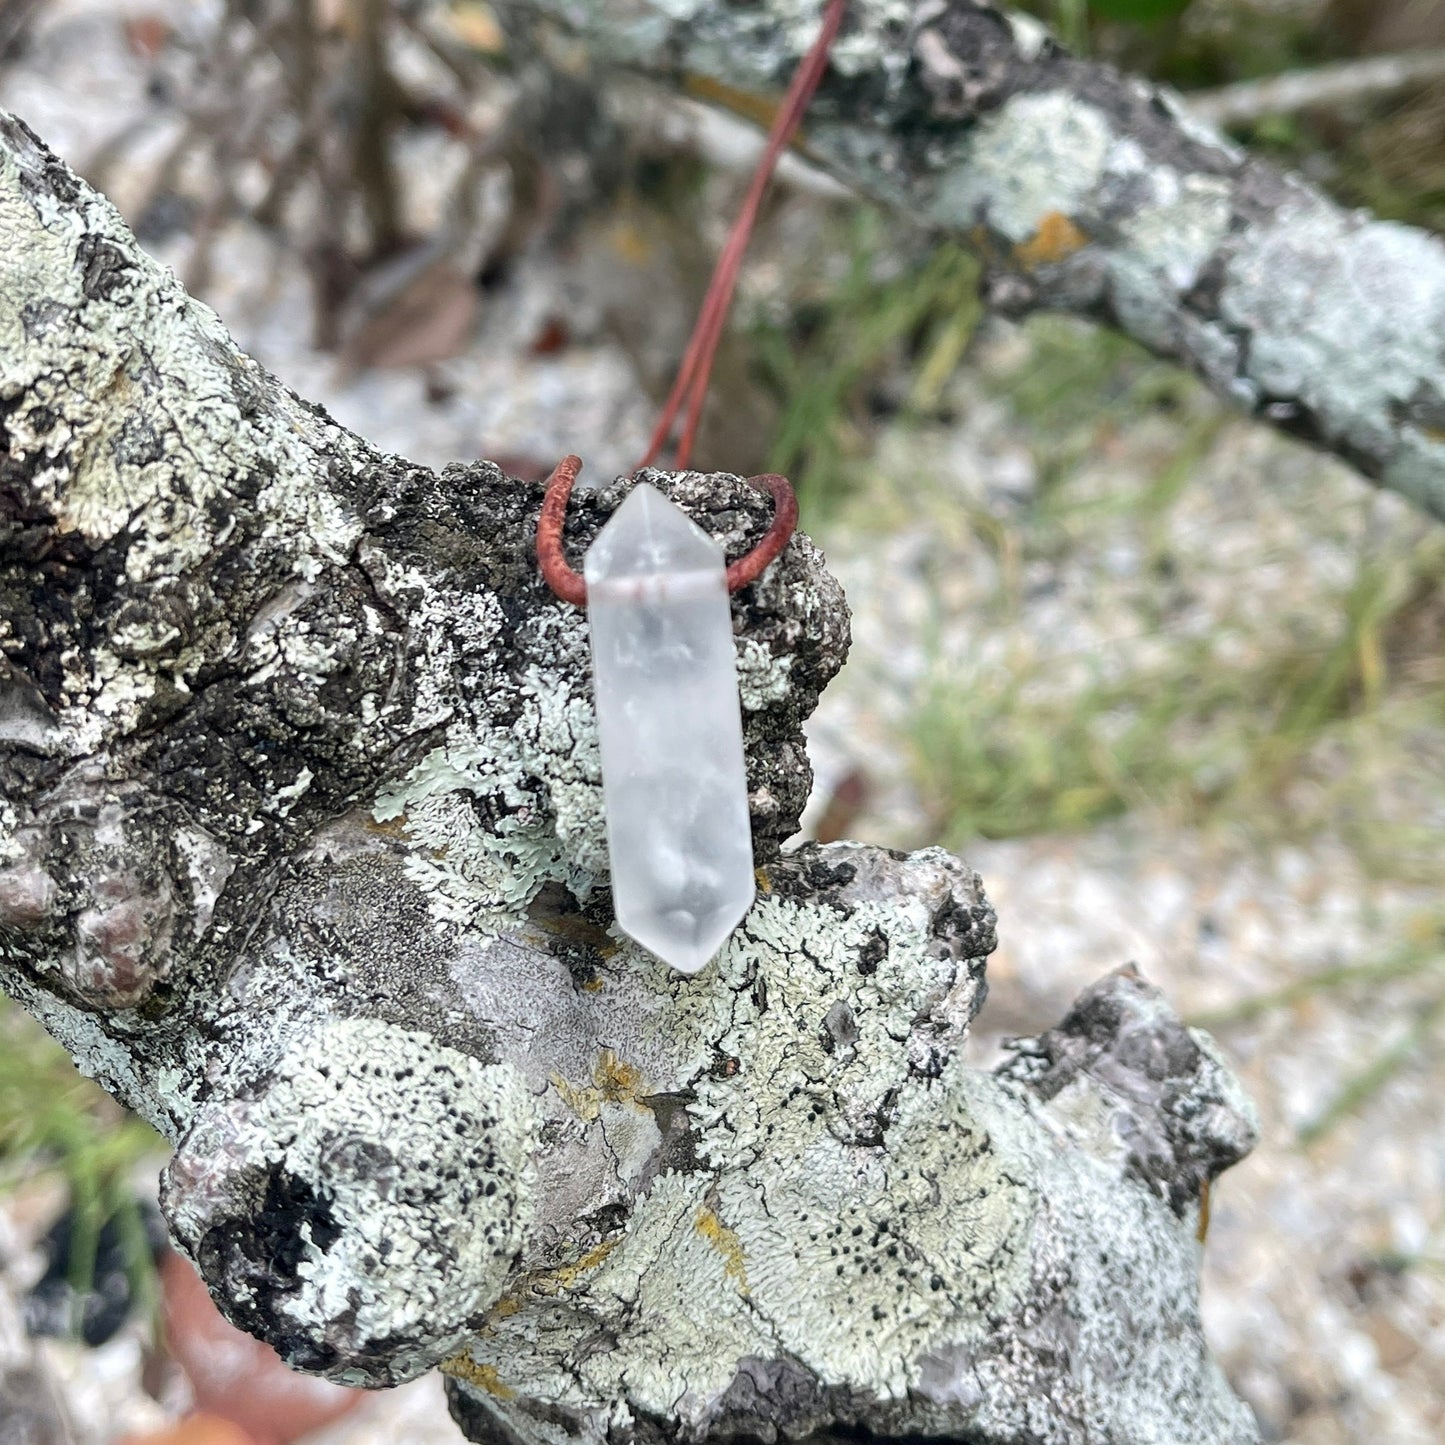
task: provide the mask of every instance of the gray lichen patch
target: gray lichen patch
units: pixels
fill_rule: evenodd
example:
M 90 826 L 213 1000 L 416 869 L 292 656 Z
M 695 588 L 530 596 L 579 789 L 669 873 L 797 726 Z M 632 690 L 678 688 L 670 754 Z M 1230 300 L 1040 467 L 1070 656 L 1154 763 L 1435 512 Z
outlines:
M 580 618 L 568 616 L 559 604 L 543 608 L 523 635 L 508 640 L 524 654 L 514 661 L 506 657 L 505 622 L 495 599 L 484 598 L 459 609 L 456 599 L 428 590 L 421 604 L 418 632 L 427 648 L 426 686 L 418 700 L 423 710 L 451 717 L 444 739 L 378 795 L 372 814 L 379 823 L 398 821 L 414 844 L 407 870 L 432 899 L 437 918 L 493 931 L 519 921 L 543 885 L 553 881 L 586 898 L 606 859 L 595 729 Z M 450 681 L 470 658 L 481 660 L 486 673 L 468 687 L 484 687 L 474 706 L 452 694 Z
M 164 1196 L 172 1226 L 233 1320 L 275 1342 L 292 1363 L 347 1384 L 379 1385 L 410 1378 L 453 1351 L 499 1292 L 528 1231 L 532 1208 L 533 1110 L 513 1068 L 480 1064 L 421 1035 L 369 1019 L 330 1021 L 295 1042 L 249 1096 L 212 1106 L 198 1117 L 166 1170 Z
M 388 573 L 387 588 L 412 594 L 418 644 L 425 652 L 416 707 L 423 716 L 446 720 L 443 737 L 379 795 L 372 813 L 378 823 L 397 823 L 413 846 L 407 871 L 431 898 L 437 918 L 493 935 L 517 924 L 544 887 L 557 884 L 584 903 L 607 874 L 607 851 L 584 615 L 539 590 L 529 549 L 508 562 L 538 601 L 523 626 L 508 618 L 495 598 L 460 597 L 415 571 Z M 798 726 L 847 648 L 846 613 L 811 544 L 800 537 L 770 573 L 735 600 L 755 839 L 763 857 L 795 829 L 810 778 Z M 735 556 L 746 550 L 767 515 L 767 499 L 735 478 L 652 473 L 647 478 L 670 493 Z M 583 531 L 578 553 L 627 492 L 625 484 L 591 494 L 592 507 L 575 509 Z
M 593 1250 L 586 1265 L 562 1263 L 525 1278 L 455 1372 L 601 1422 L 610 1399 L 625 1399 L 629 1410 L 701 1432 L 717 1414 L 744 1358 L 793 1358 L 822 1382 L 887 1393 L 906 1379 L 906 1363 L 959 1308 L 956 1297 L 929 1286 L 939 1270 L 951 1281 L 967 1276 L 959 1251 L 993 1256 L 997 1273 L 1017 1218 L 1001 1180 L 965 1179 L 976 1158 L 961 1142 L 945 1081 L 981 997 L 982 959 L 993 946 L 992 918 L 973 874 L 939 851 L 902 861 L 848 844 L 790 854 L 767 870 L 766 890 L 714 968 L 697 980 L 681 979 L 620 953 L 625 969 L 576 1001 L 599 1022 L 573 1026 L 569 1036 L 598 1038 L 597 1064 L 586 1081 L 555 1073 L 554 1102 L 583 1122 L 597 1118 L 622 1176 L 651 1182 L 632 1203 L 625 1235 Z M 688 1167 L 627 1168 L 616 1130 L 626 1111 L 664 1100 L 686 1099 Z M 662 988 L 644 1012 L 643 1047 L 618 1054 L 604 1045 L 628 1013 L 624 995 Z M 859 1371 L 856 1322 L 869 1314 L 897 1344 Z M 622 1332 L 606 1355 L 590 1356 L 564 1389 L 561 1365 L 597 1329 Z M 944 1219 L 930 1175 L 949 1166 L 963 1171 L 940 1186 L 954 1202 Z M 907 1197 L 917 1207 L 919 1239 L 913 1239 Z
M 756 639 L 744 636 L 737 638 L 737 668 L 740 702 L 745 711 L 757 711 L 787 695 L 792 662 L 788 654 L 776 655 Z
M 10 463 L 28 484 L 27 506 L 49 513 L 55 527 L 92 553 L 119 547 L 120 581 L 149 596 L 145 605 L 124 610 L 44 688 L 76 753 L 139 724 L 165 675 L 170 687 L 192 685 L 203 666 L 233 644 L 233 634 L 197 602 L 243 515 L 253 508 L 273 521 L 257 550 L 274 566 L 300 566 L 303 554 L 332 565 L 344 561 L 359 534 L 358 520 L 310 481 L 317 427 L 251 360 L 237 353 L 214 314 L 185 295 L 170 272 L 138 253 L 110 204 L 90 190 L 56 190 L 58 168 L 8 119 L 0 154 L 0 240 L 6 256 L 4 306 L 0 310 L 0 380 Z M 54 603 L 34 608 L 35 622 L 65 625 Z M 7 611 L 6 642 L 15 646 L 17 616 Z M 133 331 L 138 314 L 150 319 L 144 339 Z
M 1249 1142 L 1248 1116 L 1214 1056 L 1136 979 L 1109 980 L 1060 1029 L 1090 1041 L 1073 1059 L 1072 1109 L 1050 1096 L 1039 1073 L 994 1080 L 964 1069 L 959 1051 L 982 994 L 982 959 L 993 946 L 993 919 L 973 875 L 941 851 L 900 858 L 850 845 L 803 849 L 764 870 L 760 899 L 715 966 L 695 980 L 671 978 L 628 947 L 602 959 L 592 985 L 564 996 L 568 1013 L 536 1016 L 553 1053 L 538 1198 L 561 1194 L 574 1219 L 606 1218 L 609 1201 L 628 1200 L 621 1234 L 574 1230 L 526 1262 L 469 1348 L 447 1363 L 456 1413 L 472 1437 L 600 1441 L 616 1436 L 826 1430 L 844 1421 L 876 1433 L 945 1432 L 990 1440 L 1136 1439 L 1247 1442 L 1255 1433 L 1202 1346 L 1195 1291 L 1197 1192 Z M 662 1144 L 653 1167 L 594 1170 L 613 1118 L 654 1111 Z M 1118 1150 L 1112 1130 L 1086 1140 L 1070 1121 L 1126 1108 L 1147 1167 Z M 491 1021 L 506 1009 L 506 991 L 475 970 L 465 975 Z M 496 1034 L 502 1052 L 526 1046 L 520 1018 Z M 522 954 L 504 960 L 525 996 L 535 987 Z M 685 1100 L 684 1148 L 663 1104 Z M 1128 1311 L 1103 1303 L 1120 1280 L 1129 1282 Z M 1174 1162 L 1178 1194 L 1157 1187 Z M 1148 1141 L 1166 1135 L 1178 1142 L 1165 1156 Z
M 1160 1200 L 1140 1182 L 1122 1179 L 1114 1159 L 1077 1148 L 1023 1092 L 950 1063 L 932 1079 L 903 1079 L 885 1137 L 864 1146 L 831 1128 L 825 1087 L 779 1112 L 779 1135 L 741 1164 L 662 1175 L 635 1203 L 624 1235 L 514 1288 L 464 1355 L 448 1363 L 457 1410 L 474 1439 L 503 1428 L 530 1439 L 602 1441 L 620 1429 L 694 1437 L 771 1427 L 822 1432 L 843 1420 L 877 1434 L 946 1432 L 984 1441 L 1114 1439 L 1247 1442 L 1257 1435 L 1203 1347 L 1192 1281 L 1198 1264 L 1191 1220 L 1160 1229 Z M 702 1139 L 729 1131 L 727 1113 L 692 1109 Z M 751 1089 L 748 1059 L 731 1075 L 740 1091 Z M 1127 1286 L 1129 1310 L 1108 1307 L 1107 1295 Z M 788 1384 L 770 1393 L 744 1387 L 762 1380 Z
M 714 1048 L 737 1063 L 737 1076 L 703 1076 L 694 1083 L 693 1117 L 726 1122 L 726 1127 L 702 1131 L 697 1144 L 699 1156 L 725 1168 L 777 1147 L 780 1136 L 801 1121 L 857 1144 L 879 1144 L 890 1126 L 906 1079 L 934 1077 L 960 1046 L 982 998 L 982 960 L 993 947 L 992 919 L 976 877 L 938 850 L 887 863 L 870 851 L 837 845 L 794 854 L 768 874 L 776 891 L 759 899 L 717 965 L 721 977 L 737 979 L 739 1002 L 734 1004 Z M 824 893 L 823 903 L 800 909 L 792 896 L 800 883 Z M 684 1017 L 702 1001 L 682 988 L 676 990 Z M 732 1079 L 748 1080 L 742 1094 Z M 743 987 L 750 974 L 758 987 Z
M 1085 205 L 1104 176 L 1113 135 L 1107 116 L 1064 92 L 1020 95 L 979 126 L 955 164 L 939 182 L 932 209 L 941 222 L 963 229 L 985 224 L 1015 245 L 1031 239 L 1049 214 L 1074 215 Z
M 1396 457 L 1423 439 L 1439 446 L 1439 428 L 1445 420 L 1445 385 L 1438 373 L 1445 341 L 1445 250 L 1439 241 L 1394 223 L 1363 221 L 1318 204 L 1289 209 L 1234 248 L 1220 294 L 1220 315 L 1227 324 L 1250 338 L 1249 376 L 1266 403 L 1296 398 L 1327 441 L 1348 455 L 1381 456 L 1394 466 Z
M 1258 1140 L 1257 1113 L 1205 1034 L 1185 1027 L 1158 992 L 1128 966 L 1084 992 L 1058 1026 L 1035 1039 L 1016 1040 L 999 1076 L 1026 1084 L 1048 1104 L 1048 1111 L 1093 1158 L 1109 1159 L 1167 1201 L 1179 1216 L 1195 1217 L 1208 1182 L 1245 1156 Z
M 165 1196 L 173 1224 L 229 1313 L 306 1368 L 372 1384 L 408 1377 L 452 1349 L 517 1268 L 537 1269 L 582 1242 L 613 1238 L 638 1191 L 691 1157 L 686 1090 L 715 1057 L 711 1036 L 679 1044 L 667 983 L 609 937 L 602 820 L 584 619 L 545 591 L 532 548 L 540 491 L 484 463 L 438 476 L 373 450 L 267 378 L 134 242 L 116 215 L 17 124 L 0 125 L 0 436 L 5 524 L 0 529 L 0 959 L 5 983 L 97 1077 L 178 1141 Z M 750 678 L 749 757 L 757 850 L 768 858 L 795 826 L 809 783 L 800 725 L 847 649 L 846 611 L 816 552 L 802 536 L 734 605 Z M 651 474 L 736 554 L 768 526 L 770 501 L 735 477 Z M 580 550 L 618 504 L 625 484 L 579 500 L 568 523 Z M 535 1221 L 532 1178 L 545 1178 L 549 1217 Z M 556 1049 L 539 1045 L 542 1018 L 556 1023 Z

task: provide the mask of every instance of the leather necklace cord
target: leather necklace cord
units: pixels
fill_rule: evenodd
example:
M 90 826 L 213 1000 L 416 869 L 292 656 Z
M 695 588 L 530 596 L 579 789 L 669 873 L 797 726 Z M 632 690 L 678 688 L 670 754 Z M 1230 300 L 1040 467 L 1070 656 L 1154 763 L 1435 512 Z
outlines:
M 841 26 L 847 0 L 828 0 L 820 32 L 797 68 L 772 125 L 765 148 L 717 262 L 675 381 L 645 454 L 635 470 L 652 465 L 665 446 L 680 411 L 686 406 L 685 420 L 673 454 L 673 470 L 686 469 L 699 426 L 713 364 L 731 306 L 741 263 L 776 164 L 790 143 L 825 72 L 831 48 Z M 571 453 L 556 464 L 548 480 L 536 534 L 536 558 L 544 580 L 560 599 L 578 607 L 586 606 L 586 580 L 567 562 L 562 535 L 567 506 L 583 462 Z M 786 546 L 797 524 L 797 499 L 787 479 L 775 473 L 748 478 L 751 484 L 772 493 L 775 516 L 766 534 L 747 554 L 727 564 L 726 574 L 729 593 L 754 582 Z

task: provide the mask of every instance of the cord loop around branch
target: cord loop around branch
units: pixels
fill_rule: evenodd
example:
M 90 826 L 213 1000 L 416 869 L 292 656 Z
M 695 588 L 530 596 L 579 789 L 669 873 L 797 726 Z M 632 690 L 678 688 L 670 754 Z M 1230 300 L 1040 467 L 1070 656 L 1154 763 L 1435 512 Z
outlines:
M 582 609 L 586 604 L 586 579 L 566 559 L 563 537 L 566 510 L 582 463 L 579 457 L 571 453 L 558 462 L 548 480 L 536 533 L 536 555 L 540 572 L 552 591 L 562 600 Z M 774 517 L 766 533 L 752 549 L 726 566 L 727 589 L 731 595 L 756 580 L 784 550 L 796 529 L 799 503 L 788 479 L 778 474 L 765 474 L 748 478 L 750 484 L 770 493 L 774 501 Z

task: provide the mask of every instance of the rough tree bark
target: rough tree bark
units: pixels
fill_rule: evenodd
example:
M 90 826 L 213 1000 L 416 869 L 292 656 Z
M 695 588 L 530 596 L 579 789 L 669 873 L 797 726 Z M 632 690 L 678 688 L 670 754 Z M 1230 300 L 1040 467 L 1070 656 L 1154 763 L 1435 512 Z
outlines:
M 1192 118 L 1177 94 L 1069 55 L 1033 20 L 969 0 L 852 0 L 831 69 L 809 111 L 805 146 L 813 158 L 854 191 L 897 210 L 908 222 L 968 240 L 986 261 L 985 296 L 992 309 L 1017 315 L 1040 308 L 1095 317 L 1198 373 L 1218 394 L 1262 419 L 1339 455 L 1370 477 L 1445 520 L 1445 244 L 1431 234 L 1343 209 L 1309 185 L 1262 162 Z M 779 92 L 816 30 L 823 0 L 682 0 L 509 0 L 500 8 L 554 20 L 581 35 L 600 58 L 636 68 L 725 105 Z
M 540 493 L 484 462 L 433 473 L 371 448 L 272 379 L 136 245 L 117 215 L 16 120 L 0 119 L 0 981 L 108 1088 L 153 1121 L 176 1146 L 162 1184 L 168 1222 L 228 1315 L 307 1371 L 383 1386 L 443 1363 L 459 1423 L 477 1441 L 944 1434 L 972 1441 L 1249 1442 L 1255 1429 L 1206 1352 L 1196 1302 L 1201 1192 L 1251 1145 L 1251 1110 L 1209 1045 L 1130 972 L 1109 978 L 994 1076 L 963 1066 L 995 924 L 976 874 L 938 849 L 907 856 L 848 844 L 784 851 L 809 783 L 800 725 L 847 650 L 846 607 L 806 538 L 734 603 L 761 896 L 722 957 L 695 980 L 670 973 L 611 930 L 583 619 L 544 590 L 529 553 Z M 732 476 L 651 474 L 735 553 L 766 524 L 768 502 Z M 624 481 L 577 501 L 571 535 L 583 546 L 627 489 Z

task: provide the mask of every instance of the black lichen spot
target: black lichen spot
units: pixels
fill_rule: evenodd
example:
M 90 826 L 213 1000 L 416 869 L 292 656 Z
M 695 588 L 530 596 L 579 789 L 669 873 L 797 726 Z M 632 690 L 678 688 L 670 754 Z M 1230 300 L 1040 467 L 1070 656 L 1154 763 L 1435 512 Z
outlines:
M 859 951 L 857 962 L 858 972 L 865 977 L 875 974 L 880 964 L 887 954 L 888 948 L 887 941 L 881 931 L 875 929 Z
M 47 297 L 26 303 L 21 309 L 21 322 L 27 340 L 33 342 L 39 341 L 58 326 L 68 322 L 72 309 L 56 299 Z
M 844 888 L 853 882 L 857 874 L 856 866 L 849 863 L 830 864 L 822 861 L 809 862 L 804 871 L 805 880 L 812 889 L 820 893 Z
M 299 1267 L 309 1243 L 325 1252 L 342 1236 L 329 1196 L 282 1168 L 270 1174 L 259 1210 L 226 1215 L 206 1230 L 197 1249 L 197 1262 L 207 1279 L 219 1286 L 230 1305 L 234 1323 L 280 1348 L 284 1328 L 277 1318 L 277 1305 L 296 1290 Z
M 217 1219 L 201 1238 L 195 1255 L 203 1274 L 220 1293 L 219 1299 L 234 1324 L 273 1344 L 292 1365 L 309 1370 L 324 1369 L 336 1361 L 334 1348 L 295 1336 L 295 1322 L 284 1318 L 280 1306 L 297 1290 L 299 1266 L 309 1244 L 324 1252 L 337 1242 L 342 1233 L 330 1196 L 282 1168 L 269 1174 L 260 1207 L 248 1213 L 241 1198 L 236 1211 Z
M 82 292 L 89 301 L 106 300 L 131 281 L 135 269 L 125 251 L 115 243 L 102 237 L 86 234 L 77 247 L 76 264 L 81 273 Z
M 307 1228 L 311 1242 L 324 1252 L 340 1237 L 341 1229 L 332 1212 L 332 1200 L 324 1193 L 319 1193 L 307 1182 L 281 1170 L 271 1176 L 262 1208 L 255 1217 L 254 1228 L 259 1240 L 263 1235 L 271 1244 L 274 1258 L 287 1274 L 294 1275 L 303 1251 L 303 1227 Z

